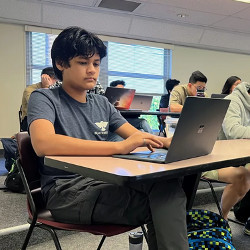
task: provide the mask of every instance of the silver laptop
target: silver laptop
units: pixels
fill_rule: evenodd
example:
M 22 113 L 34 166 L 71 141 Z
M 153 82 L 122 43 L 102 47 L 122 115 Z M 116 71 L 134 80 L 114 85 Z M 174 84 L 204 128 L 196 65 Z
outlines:
M 138 110 L 147 111 L 150 109 L 153 97 L 154 96 L 143 95 L 139 95 L 135 94 L 134 98 L 130 107 L 130 109 L 134 110 Z
M 187 97 L 182 111 L 170 146 L 168 150 L 164 149 L 156 149 L 156 152 L 144 151 L 123 155 L 112 155 L 115 157 L 127 159 L 153 162 L 160 163 L 168 163 L 205 155 L 210 154 L 213 148 L 222 124 L 225 115 L 230 102 L 230 100 L 222 99 L 216 99 L 200 97 Z

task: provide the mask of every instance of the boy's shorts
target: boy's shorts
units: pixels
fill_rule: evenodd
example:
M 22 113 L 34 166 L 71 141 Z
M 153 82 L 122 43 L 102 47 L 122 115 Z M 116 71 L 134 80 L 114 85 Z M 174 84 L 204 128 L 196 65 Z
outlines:
M 217 181 L 219 180 L 218 171 L 219 170 L 210 170 L 212 171 L 207 171 L 202 173 L 202 177 L 209 178 L 207 179 L 217 180 Z M 245 166 L 245 168 L 249 169 L 250 172 L 250 163 L 247 163 Z
M 202 177 L 209 178 L 207 179 L 217 180 L 218 182 L 219 179 L 218 174 L 218 170 L 210 170 L 212 171 L 207 171 L 202 173 Z

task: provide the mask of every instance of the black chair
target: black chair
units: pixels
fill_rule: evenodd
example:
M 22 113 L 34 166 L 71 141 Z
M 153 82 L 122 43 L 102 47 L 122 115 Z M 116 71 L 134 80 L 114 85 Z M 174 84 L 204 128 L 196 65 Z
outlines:
M 103 236 L 99 245 L 97 249 L 101 249 L 105 238 L 127 232 L 136 228 L 136 226 L 118 225 L 104 224 L 106 225 L 84 225 L 64 223 L 58 222 L 54 220 L 49 210 L 47 210 L 43 201 L 41 193 L 40 182 L 40 175 L 38 169 L 38 158 L 35 153 L 32 147 L 30 138 L 27 132 L 21 132 L 17 134 L 17 140 L 19 153 L 19 157 L 17 161 L 17 165 L 22 179 L 27 196 L 28 219 L 28 223 L 30 223 L 29 229 L 22 247 L 22 249 L 26 249 L 27 246 L 34 228 L 37 227 L 41 228 L 50 232 L 55 245 L 56 249 L 60 250 L 61 248 L 55 229 L 72 231 L 87 232 L 91 233 L 95 235 L 101 235 Z M 144 225 L 141 227 L 145 237 L 148 242 L 147 235 Z

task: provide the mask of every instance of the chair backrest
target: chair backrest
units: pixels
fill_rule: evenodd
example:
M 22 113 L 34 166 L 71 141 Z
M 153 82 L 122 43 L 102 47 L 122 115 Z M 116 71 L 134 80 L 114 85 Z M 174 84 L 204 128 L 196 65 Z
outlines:
M 160 112 L 169 112 L 169 108 L 160 108 Z M 162 115 L 161 118 L 163 122 L 166 118 L 166 115 Z
M 19 158 L 21 164 L 26 178 L 29 186 L 32 184 L 34 185 L 37 182 L 36 187 L 32 186 L 32 189 L 40 186 L 39 162 L 39 159 L 34 150 L 32 146 L 30 137 L 28 133 L 29 132 L 19 132 L 16 136 L 18 146 Z

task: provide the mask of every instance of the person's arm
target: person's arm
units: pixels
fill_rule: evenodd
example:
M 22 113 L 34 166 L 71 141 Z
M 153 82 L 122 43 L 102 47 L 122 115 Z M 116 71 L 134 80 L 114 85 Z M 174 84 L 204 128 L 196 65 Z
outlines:
M 181 101 L 180 94 L 178 88 L 175 87 L 171 92 L 170 97 L 169 104 L 169 108 L 171 112 L 181 112 L 183 107 L 182 103 L 181 105 Z
M 30 125 L 30 134 L 33 147 L 35 151 L 38 156 L 53 155 L 100 155 L 125 154 L 130 152 L 140 146 L 147 146 L 151 149 L 153 147 L 164 147 L 162 139 L 147 133 L 140 132 L 128 123 L 123 124 L 121 127 L 116 130 L 118 134 L 127 139 L 123 141 L 119 142 L 96 141 L 86 140 L 80 139 L 58 134 L 56 134 L 54 128 L 53 124 L 49 121 L 44 119 L 38 119 L 33 121 Z
M 170 103 L 170 104 L 169 108 L 170 106 L 170 111 L 173 112 L 180 113 L 182 111 L 183 105 L 181 105 L 177 103 Z
M 231 101 L 231 102 L 223 122 L 222 127 L 224 133 L 227 139 L 250 139 L 250 125 L 246 126 L 245 127 L 242 123 L 242 117 L 240 105 L 236 102 L 232 100 Z

